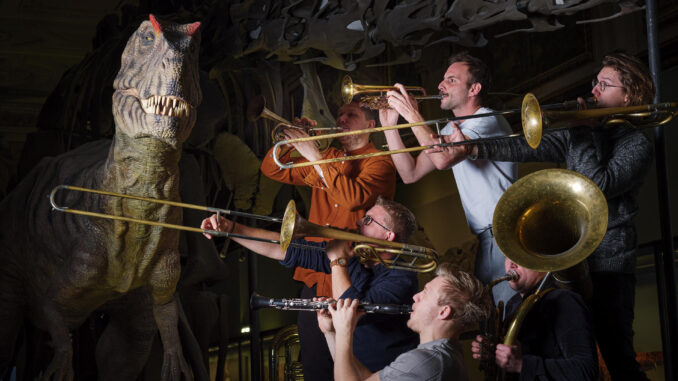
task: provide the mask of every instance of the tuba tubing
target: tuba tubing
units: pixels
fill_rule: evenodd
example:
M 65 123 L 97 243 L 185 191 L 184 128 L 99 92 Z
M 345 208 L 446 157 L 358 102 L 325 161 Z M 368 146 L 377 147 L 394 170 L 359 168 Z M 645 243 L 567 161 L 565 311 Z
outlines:
M 586 177 L 573 171 L 561 169 L 548 169 L 532 173 L 516 181 L 502 196 L 496 206 L 493 218 L 493 233 L 498 246 L 505 256 L 518 265 L 536 271 L 547 273 L 536 291 L 524 300 L 509 326 L 504 339 L 504 345 L 510 345 L 514 343 L 524 319 L 535 304 L 554 288 L 542 289 L 552 272 L 557 272 L 572 268 L 582 262 L 598 247 L 607 230 L 608 213 L 607 202 L 604 195 L 595 183 Z

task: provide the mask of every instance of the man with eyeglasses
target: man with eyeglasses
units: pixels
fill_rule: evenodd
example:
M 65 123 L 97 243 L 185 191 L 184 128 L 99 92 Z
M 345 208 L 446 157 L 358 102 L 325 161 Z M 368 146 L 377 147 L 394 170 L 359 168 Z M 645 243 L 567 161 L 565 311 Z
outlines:
M 292 268 L 299 267 L 330 274 L 332 278 L 332 299 L 349 298 L 377 304 L 409 304 L 418 288 L 416 272 L 387 268 L 380 262 L 374 261 L 363 265 L 353 254 L 351 242 L 336 240 L 325 242 L 312 242 L 301 239 L 296 240 L 292 243 L 306 245 L 302 248 L 290 246 L 284 253 L 278 244 L 237 238 L 231 238 L 241 245 L 256 253 L 279 261 L 284 266 Z M 407 316 L 371 314 L 361 320 L 355 332 L 355 355 L 365 366 L 374 371 L 381 369 L 392 361 L 401 353 L 414 348 L 417 344 L 417 336 L 407 328 Z M 396 202 L 378 196 L 375 204 L 357 224 L 359 234 L 376 239 L 406 243 L 416 228 L 415 216 L 404 206 Z M 221 216 L 217 222 L 217 214 L 202 221 L 201 229 L 229 232 L 245 236 L 278 241 L 280 237 L 280 233 L 251 227 L 233 222 Z M 389 258 L 393 254 L 381 254 Z
M 372 157 L 359 160 L 331 163 L 288 169 L 280 169 L 274 161 L 271 148 L 264 158 L 261 165 L 261 173 L 277 182 L 311 187 L 311 199 L 308 211 L 308 221 L 320 225 L 342 229 L 354 227 L 356 223 L 374 203 L 378 195 L 392 199 L 395 192 L 396 175 L 393 163 L 389 156 Z M 316 314 L 311 311 L 298 311 L 298 325 L 304 376 L 308 379 L 330 380 L 332 376 L 332 361 L 322 334 L 318 329 Z M 287 152 L 279 159 L 283 162 L 302 162 L 373 153 L 379 151 L 370 140 L 370 134 L 366 133 L 341 137 L 337 139 L 342 148 L 330 147 L 321 152 L 314 142 L 302 142 L 293 144 L 294 149 Z M 376 127 L 376 116 L 374 111 L 361 107 L 359 100 L 341 106 L 337 112 L 336 123 L 344 132 L 370 129 Z M 301 298 L 310 298 L 314 296 L 331 296 L 332 285 L 331 278 L 328 274 L 298 267 L 294 273 L 293 279 L 303 282 Z M 305 132 L 295 129 L 285 129 L 284 134 L 287 139 L 301 138 L 308 136 Z M 298 125 L 316 126 L 316 122 L 306 118 L 294 120 Z M 323 240 L 311 238 L 312 242 Z M 294 157 L 293 152 L 299 153 L 298 157 Z
M 652 161 L 653 146 L 647 137 L 629 123 L 616 124 L 607 126 L 601 121 L 595 121 L 595 126 L 582 126 L 545 134 L 538 148 L 532 150 L 522 138 L 506 139 L 499 142 L 488 142 L 475 145 L 452 148 L 467 155 L 484 159 L 526 162 L 535 161 L 564 162 L 567 168 L 587 176 L 597 184 L 606 196 L 609 214 L 607 231 L 600 245 L 588 259 L 593 291 L 591 302 L 595 333 L 601 353 L 613 380 L 647 380 L 635 359 L 632 324 L 634 315 L 636 248 L 636 235 L 633 220 L 638 210 L 637 195 Z M 649 71 L 646 66 L 634 57 L 624 53 L 613 53 L 604 57 L 601 70 L 594 79 L 592 93 L 597 98 L 597 107 L 625 107 L 652 103 L 655 90 Z M 458 130 L 447 141 L 467 140 Z

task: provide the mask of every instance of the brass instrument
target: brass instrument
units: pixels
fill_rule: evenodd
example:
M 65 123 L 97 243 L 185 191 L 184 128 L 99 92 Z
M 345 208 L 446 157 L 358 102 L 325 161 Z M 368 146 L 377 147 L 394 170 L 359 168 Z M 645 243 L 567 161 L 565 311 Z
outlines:
M 378 239 L 336 229 L 326 227 L 311 223 L 296 213 L 295 203 L 291 199 L 287 206 L 283 219 L 280 237 L 281 245 L 284 251 L 294 238 L 307 237 L 319 237 L 359 242 L 361 243 L 354 248 L 354 254 L 360 257 L 362 263 L 371 261 L 382 263 L 386 268 L 408 270 L 418 272 L 428 272 L 434 270 L 438 263 L 438 255 L 435 250 L 420 246 Z M 391 258 L 383 258 L 378 253 L 388 253 L 395 255 Z
M 335 132 L 344 130 L 340 127 L 321 127 L 299 126 L 278 115 L 266 107 L 265 98 L 261 95 L 255 97 L 249 102 L 247 112 L 247 117 L 250 122 L 254 122 L 262 117 L 277 123 L 271 131 L 271 138 L 274 144 L 285 139 L 283 132 L 284 129 L 297 129 L 305 132 L 310 135 L 314 135 L 319 132 Z M 329 147 L 330 141 L 328 140 L 323 142 L 319 140 L 316 143 L 320 151 L 322 151 Z
M 290 199 L 283 218 L 264 216 L 243 212 L 158 199 L 98 190 L 68 185 L 57 185 L 50 193 L 50 202 L 54 210 L 81 215 L 149 225 L 207 234 L 214 236 L 238 238 L 276 244 L 280 244 L 281 250 L 286 251 L 290 246 L 318 250 L 317 246 L 308 245 L 292 242 L 294 238 L 311 237 L 319 237 L 361 242 L 356 247 L 355 254 L 360 257 L 361 262 L 376 261 L 381 263 L 388 268 L 409 270 L 419 272 L 433 271 L 437 266 L 439 256 L 435 250 L 419 246 L 377 239 L 357 234 L 313 224 L 298 215 L 294 201 Z M 103 213 L 92 212 L 58 205 L 55 199 L 56 194 L 62 190 L 68 190 L 136 200 L 204 211 L 217 214 L 218 218 L 222 215 L 231 215 L 281 223 L 280 240 L 276 240 L 242 235 L 241 234 L 202 229 L 194 227 L 140 219 Z M 394 258 L 386 259 L 377 254 L 386 252 L 394 254 Z
M 148 225 L 193 232 L 208 234 L 219 237 L 227 237 L 247 239 L 276 244 L 280 244 L 280 241 L 248 236 L 238 234 L 198 228 L 194 227 L 161 222 L 134 218 L 103 213 L 93 212 L 58 205 L 55 199 L 58 192 L 62 190 L 66 190 L 82 192 L 135 200 L 203 211 L 217 214 L 218 218 L 222 215 L 227 215 L 238 216 L 274 222 L 282 223 L 283 219 L 279 218 L 259 215 L 243 212 L 171 201 L 99 190 L 67 185 L 58 185 L 51 190 L 49 197 L 52 209 L 62 212 L 134 223 L 138 223 Z M 292 244 L 292 246 L 296 246 L 316 249 L 316 246 L 307 246 L 299 244 Z M 291 244 L 288 242 L 284 250 Z
M 352 79 L 347 74 L 342 81 L 342 97 L 345 104 L 350 103 L 356 95 L 366 93 L 383 93 L 387 91 L 396 91 L 399 89 L 393 86 L 363 85 L 353 83 Z M 377 96 L 363 96 L 361 99 L 361 106 L 374 110 L 389 108 L 388 103 L 385 96 L 381 95 Z M 421 95 L 413 96 L 417 101 L 442 99 L 442 95 L 426 95 L 426 91 L 423 87 L 413 86 L 405 86 L 405 89 L 409 92 L 415 92 L 423 94 Z
M 293 359 L 293 347 L 299 347 L 299 337 L 298 330 L 296 325 L 290 325 L 279 330 L 274 337 L 271 344 L 271 349 L 269 355 L 269 365 L 270 381 L 278 381 L 278 359 L 281 357 L 285 359 L 283 370 L 283 381 L 303 380 L 303 370 L 302 363 Z M 279 356 L 278 352 L 284 350 L 283 356 Z
M 552 289 L 542 290 L 544 283 L 552 272 L 568 269 L 580 263 L 597 248 L 606 233 L 608 217 L 607 202 L 604 195 L 594 182 L 582 175 L 565 169 L 548 169 L 532 173 L 518 180 L 505 192 L 496 205 L 493 220 L 493 233 L 498 246 L 507 257 L 520 266 L 533 270 L 548 273 L 535 293 L 531 295 L 524 301 L 510 325 L 504 339 L 504 345 L 512 345 L 523 321 L 533 305 Z
M 312 311 L 327 310 L 331 304 L 337 303 L 335 300 L 315 301 L 311 299 L 291 298 L 277 299 L 265 297 L 255 292 L 251 294 L 250 303 L 250 309 L 255 310 L 266 307 L 274 308 L 282 310 L 307 311 Z M 411 305 L 381 304 L 364 303 L 360 302 L 358 306 L 358 310 L 368 313 L 373 313 L 397 315 L 406 315 L 411 313 L 412 309 Z
M 503 318 L 504 308 L 504 301 L 499 301 L 495 307 L 491 310 L 490 315 L 484 326 L 481 326 L 485 339 L 482 344 L 484 353 L 486 352 L 487 357 L 481 356 L 479 365 L 479 369 L 484 372 L 486 381 L 502 379 L 495 362 L 494 344 L 501 339 L 506 329 L 505 324 L 505 319 Z M 514 271 L 510 271 L 502 277 L 495 279 L 486 285 L 485 289 L 491 300 L 494 300 L 493 295 L 493 288 L 498 284 L 505 281 L 515 281 L 519 279 L 519 275 Z
M 524 136 L 529 146 L 536 149 L 541 141 L 544 126 L 548 127 L 548 131 L 556 131 L 560 125 L 580 120 L 605 117 L 609 118 L 605 124 L 625 123 L 630 120 L 639 121 L 637 127 L 641 128 L 661 125 L 666 123 L 678 114 L 678 103 L 672 102 L 626 107 L 604 108 L 575 111 L 553 111 L 556 109 L 571 106 L 577 103 L 573 101 L 541 106 L 533 94 L 529 93 L 524 96 L 521 108 L 517 109 L 431 120 L 427 121 L 328 134 L 321 136 L 284 140 L 275 144 L 273 151 L 273 159 L 280 168 L 287 169 L 334 162 L 352 160 L 403 153 L 421 151 L 438 147 L 449 147 L 481 143 L 520 136 Z M 443 142 L 427 145 L 366 154 L 326 159 L 311 162 L 289 163 L 281 163 L 277 154 L 280 145 L 306 141 L 314 141 L 322 139 L 331 139 L 350 135 L 354 135 L 406 128 L 424 125 L 435 125 L 438 131 L 440 125 L 453 121 L 514 114 L 521 114 L 522 132 L 496 137 L 472 139 L 464 141 L 447 143 Z

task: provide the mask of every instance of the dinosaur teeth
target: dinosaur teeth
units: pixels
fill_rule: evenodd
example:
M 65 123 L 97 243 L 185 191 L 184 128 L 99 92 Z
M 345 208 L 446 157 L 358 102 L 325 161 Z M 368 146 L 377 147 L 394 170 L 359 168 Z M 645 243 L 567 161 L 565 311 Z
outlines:
M 140 102 L 144 112 L 149 113 L 166 116 L 181 117 L 188 117 L 190 113 L 190 105 L 182 99 L 172 96 L 152 96 L 148 98 L 140 100 Z

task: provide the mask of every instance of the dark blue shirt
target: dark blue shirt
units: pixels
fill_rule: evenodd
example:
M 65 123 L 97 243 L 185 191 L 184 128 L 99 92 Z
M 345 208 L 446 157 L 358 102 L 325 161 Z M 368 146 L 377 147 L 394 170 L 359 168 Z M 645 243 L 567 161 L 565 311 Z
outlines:
M 418 343 L 418 336 L 405 325 L 410 316 L 404 315 L 366 314 L 359 321 L 354 334 L 354 353 L 358 360 L 373 372 L 380 370 L 393 361 L 398 355 L 414 348 Z M 380 304 L 412 304 L 412 298 L 418 289 L 418 285 L 416 273 L 404 270 L 389 269 L 381 264 L 366 269 L 355 256 L 348 261 L 348 268 L 350 279 L 352 285 L 342 294 L 341 298 L 357 298 L 362 302 Z M 329 260 L 323 251 L 306 248 L 289 247 L 285 259 L 279 263 L 287 267 L 300 267 L 330 274 L 331 270 Z M 326 242 L 311 242 L 303 240 L 293 241 L 325 249 Z
M 528 313 L 519 331 L 517 338 L 521 345 L 522 355 L 522 370 L 519 376 L 514 378 L 507 377 L 508 380 L 518 379 L 523 380 L 551 380 L 555 381 L 580 380 L 585 381 L 598 379 L 597 351 L 593 331 L 591 314 L 580 295 L 572 291 L 564 289 L 555 289 L 544 295 Z M 507 317 L 517 312 L 524 299 L 517 293 L 506 305 Z

